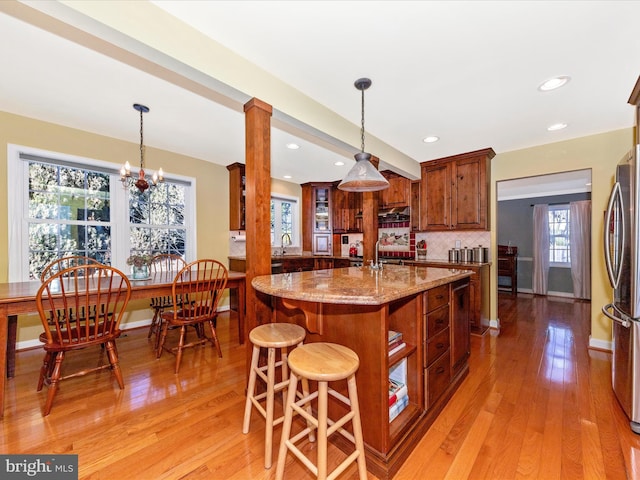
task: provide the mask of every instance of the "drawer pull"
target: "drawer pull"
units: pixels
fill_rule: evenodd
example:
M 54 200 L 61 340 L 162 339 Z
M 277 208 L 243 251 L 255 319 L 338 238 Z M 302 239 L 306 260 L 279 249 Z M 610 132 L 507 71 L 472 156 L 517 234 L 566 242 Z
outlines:
M 440 318 L 441 319 L 438 319 L 434 322 L 438 325 L 442 325 L 444 323 L 444 319 Z
M 445 372 L 444 366 L 443 368 L 442 366 L 438 368 L 437 367 L 436 372 L 437 374 L 441 374 Z
M 437 343 L 436 345 L 439 350 L 444 348 L 444 343 L 440 342 L 441 343 Z
M 436 299 L 440 300 L 441 299 L 445 297 L 441 294 L 437 295 L 436 294 Z

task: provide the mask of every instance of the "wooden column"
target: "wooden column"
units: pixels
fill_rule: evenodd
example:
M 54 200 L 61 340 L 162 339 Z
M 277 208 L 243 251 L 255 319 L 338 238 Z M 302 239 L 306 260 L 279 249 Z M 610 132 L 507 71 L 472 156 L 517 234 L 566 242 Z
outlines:
M 247 336 L 254 327 L 270 321 L 270 301 L 268 296 L 254 290 L 251 284 L 253 278 L 260 275 L 271 274 L 270 211 L 270 186 L 271 182 L 270 167 L 270 120 L 272 113 L 272 106 L 254 98 L 244 105 L 246 134 L 246 155 L 245 166 L 246 188 L 246 299 L 245 342 L 247 353 L 247 372 L 249 367 L 252 348 Z
M 369 260 L 375 260 L 375 246 L 378 236 L 378 202 L 379 191 L 372 192 L 363 192 L 363 253 L 363 264 L 368 266 Z M 377 170 L 379 162 L 379 158 L 371 155 L 371 163 Z

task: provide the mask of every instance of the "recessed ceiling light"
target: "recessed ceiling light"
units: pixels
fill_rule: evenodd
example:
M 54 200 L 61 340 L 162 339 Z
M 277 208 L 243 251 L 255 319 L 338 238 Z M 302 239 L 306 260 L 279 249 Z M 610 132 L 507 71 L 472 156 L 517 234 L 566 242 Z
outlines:
M 290 175 L 284 175 L 283 178 L 287 179 L 291 179 L 293 177 Z
M 565 85 L 570 79 L 570 77 L 565 75 L 561 75 L 563 76 L 554 77 L 550 79 L 546 80 L 546 81 L 539 85 L 538 90 L 543 91 L 550 91 L 561 87 Z
M 336 161 L 335 163 L 334 161 L 334 166 L 343 166 L 344 164 L 344 162 L 340 161 Z
M 424 144 L 425 143 L 433 143 L 438 141 L 440 137 L 436 136 L 428 136 L 423 139 Z
M 548 131 L 554 131 L 561 130 L 567 127 L 567 124 L 565 123 L 555 123 L 557 124 L 553 124 L 548 127 L 547 128 Z
M 297 144 L 293 143 L 290 143 L 286 144 L 286 147 L 293 150 L 299 149 L 301 147 Z

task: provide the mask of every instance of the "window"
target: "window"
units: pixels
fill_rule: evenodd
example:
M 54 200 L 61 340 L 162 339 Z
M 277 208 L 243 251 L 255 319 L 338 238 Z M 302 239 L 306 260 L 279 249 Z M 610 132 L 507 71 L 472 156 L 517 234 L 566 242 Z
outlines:
M 271 214 L 271 243 L 272 247 L 291 246 L 298 246 L 298 217 L 297 200 L 292 198 L 272 197 L 270 206 Z
M 549 260 L 551 266 L 562 267 L 570 267 L 570 249 L 569 234 L 570 214 L 569 205 L 550 205 L 548 213 L 549 225 Z
M 188 228 L 195 213 L 192 199 L 192 182 L 175 178 L 166 178 L 165 182 L 142 193 L 134 186 L 123 188 L 116 165 L 103 162 L 10 146 L 9 151 L 9 234 L 10 242 L 9 281 L 37 280 L 44 266 L 54 259 L 72 255 L 88 256 L 121 269 L 126 273 L 131 269 L 125 264 L 128 256 L 135 253 L 180 253 L 188 260 L 195 249 L 195 234 Z

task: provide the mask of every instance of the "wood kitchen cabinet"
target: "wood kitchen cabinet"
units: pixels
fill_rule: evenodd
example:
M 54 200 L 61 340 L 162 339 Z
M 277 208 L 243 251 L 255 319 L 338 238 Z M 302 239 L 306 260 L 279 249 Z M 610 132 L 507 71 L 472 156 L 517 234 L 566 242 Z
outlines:
M 490 289 L 490 264 L 456 263 L 452 263 L 441 261 L 422 261 L 404 261 L 404 265 L 444 268 L 460 268 L 473 271 L 475 274 L 469 277 L 468 309 L 469 327 L 471 333 L 481 335 L 485 333 L 489 327 Z
M 315 255 L 333 255 L 332 242 L 332 183 L 307 183 L 302 185 L 302 191 L 303 251 L 310 251 Z
M 495 155 L 494 151 L 490 148 L 421 163 L 421 229 L 425 231 L 466 230 L 487 230 L 489 226 L 489 210 L 488 199 L 489 195 L 490 161 Z
M 362 219 L 358 215 L 362 210 L 362 193 L 358 192 L 349 192 L 338 189 L 337 186 L 340 182 L 334 182 L 332 190 L 332 225 L 334 233 L 347 233 L 362 232 Z
M 451 373 L 453 377 L 465 366 L 470 354 L 470 327 L 469 318 L 470 292 L 469 287 L 470 283 L 468 279 L 464 279 L 451 284 L 451 325 L 450 329 L 451 337 L 450 341 L 451 349 Z
M 245 211 L 246 207 L 245 200 L 245 165 L 240 163 L 234 163 L 226 167 L 229 172 L 229 230 L 245 230 Z
M 421 221 L 420 217 L 421 205 L 421 180 L 411 181 L 410 192 L 410 204 L 411 226 L 411 231 L 421 231 Z
M 389 187 L 381 191 L 379 197 L 379 204 L 380 208 L 405 207 L 410 205 L 410 200 L 411 196 L 410 192 L 411 186 L 411 180 L 389 170 L 380 172 L 389 182 Z

